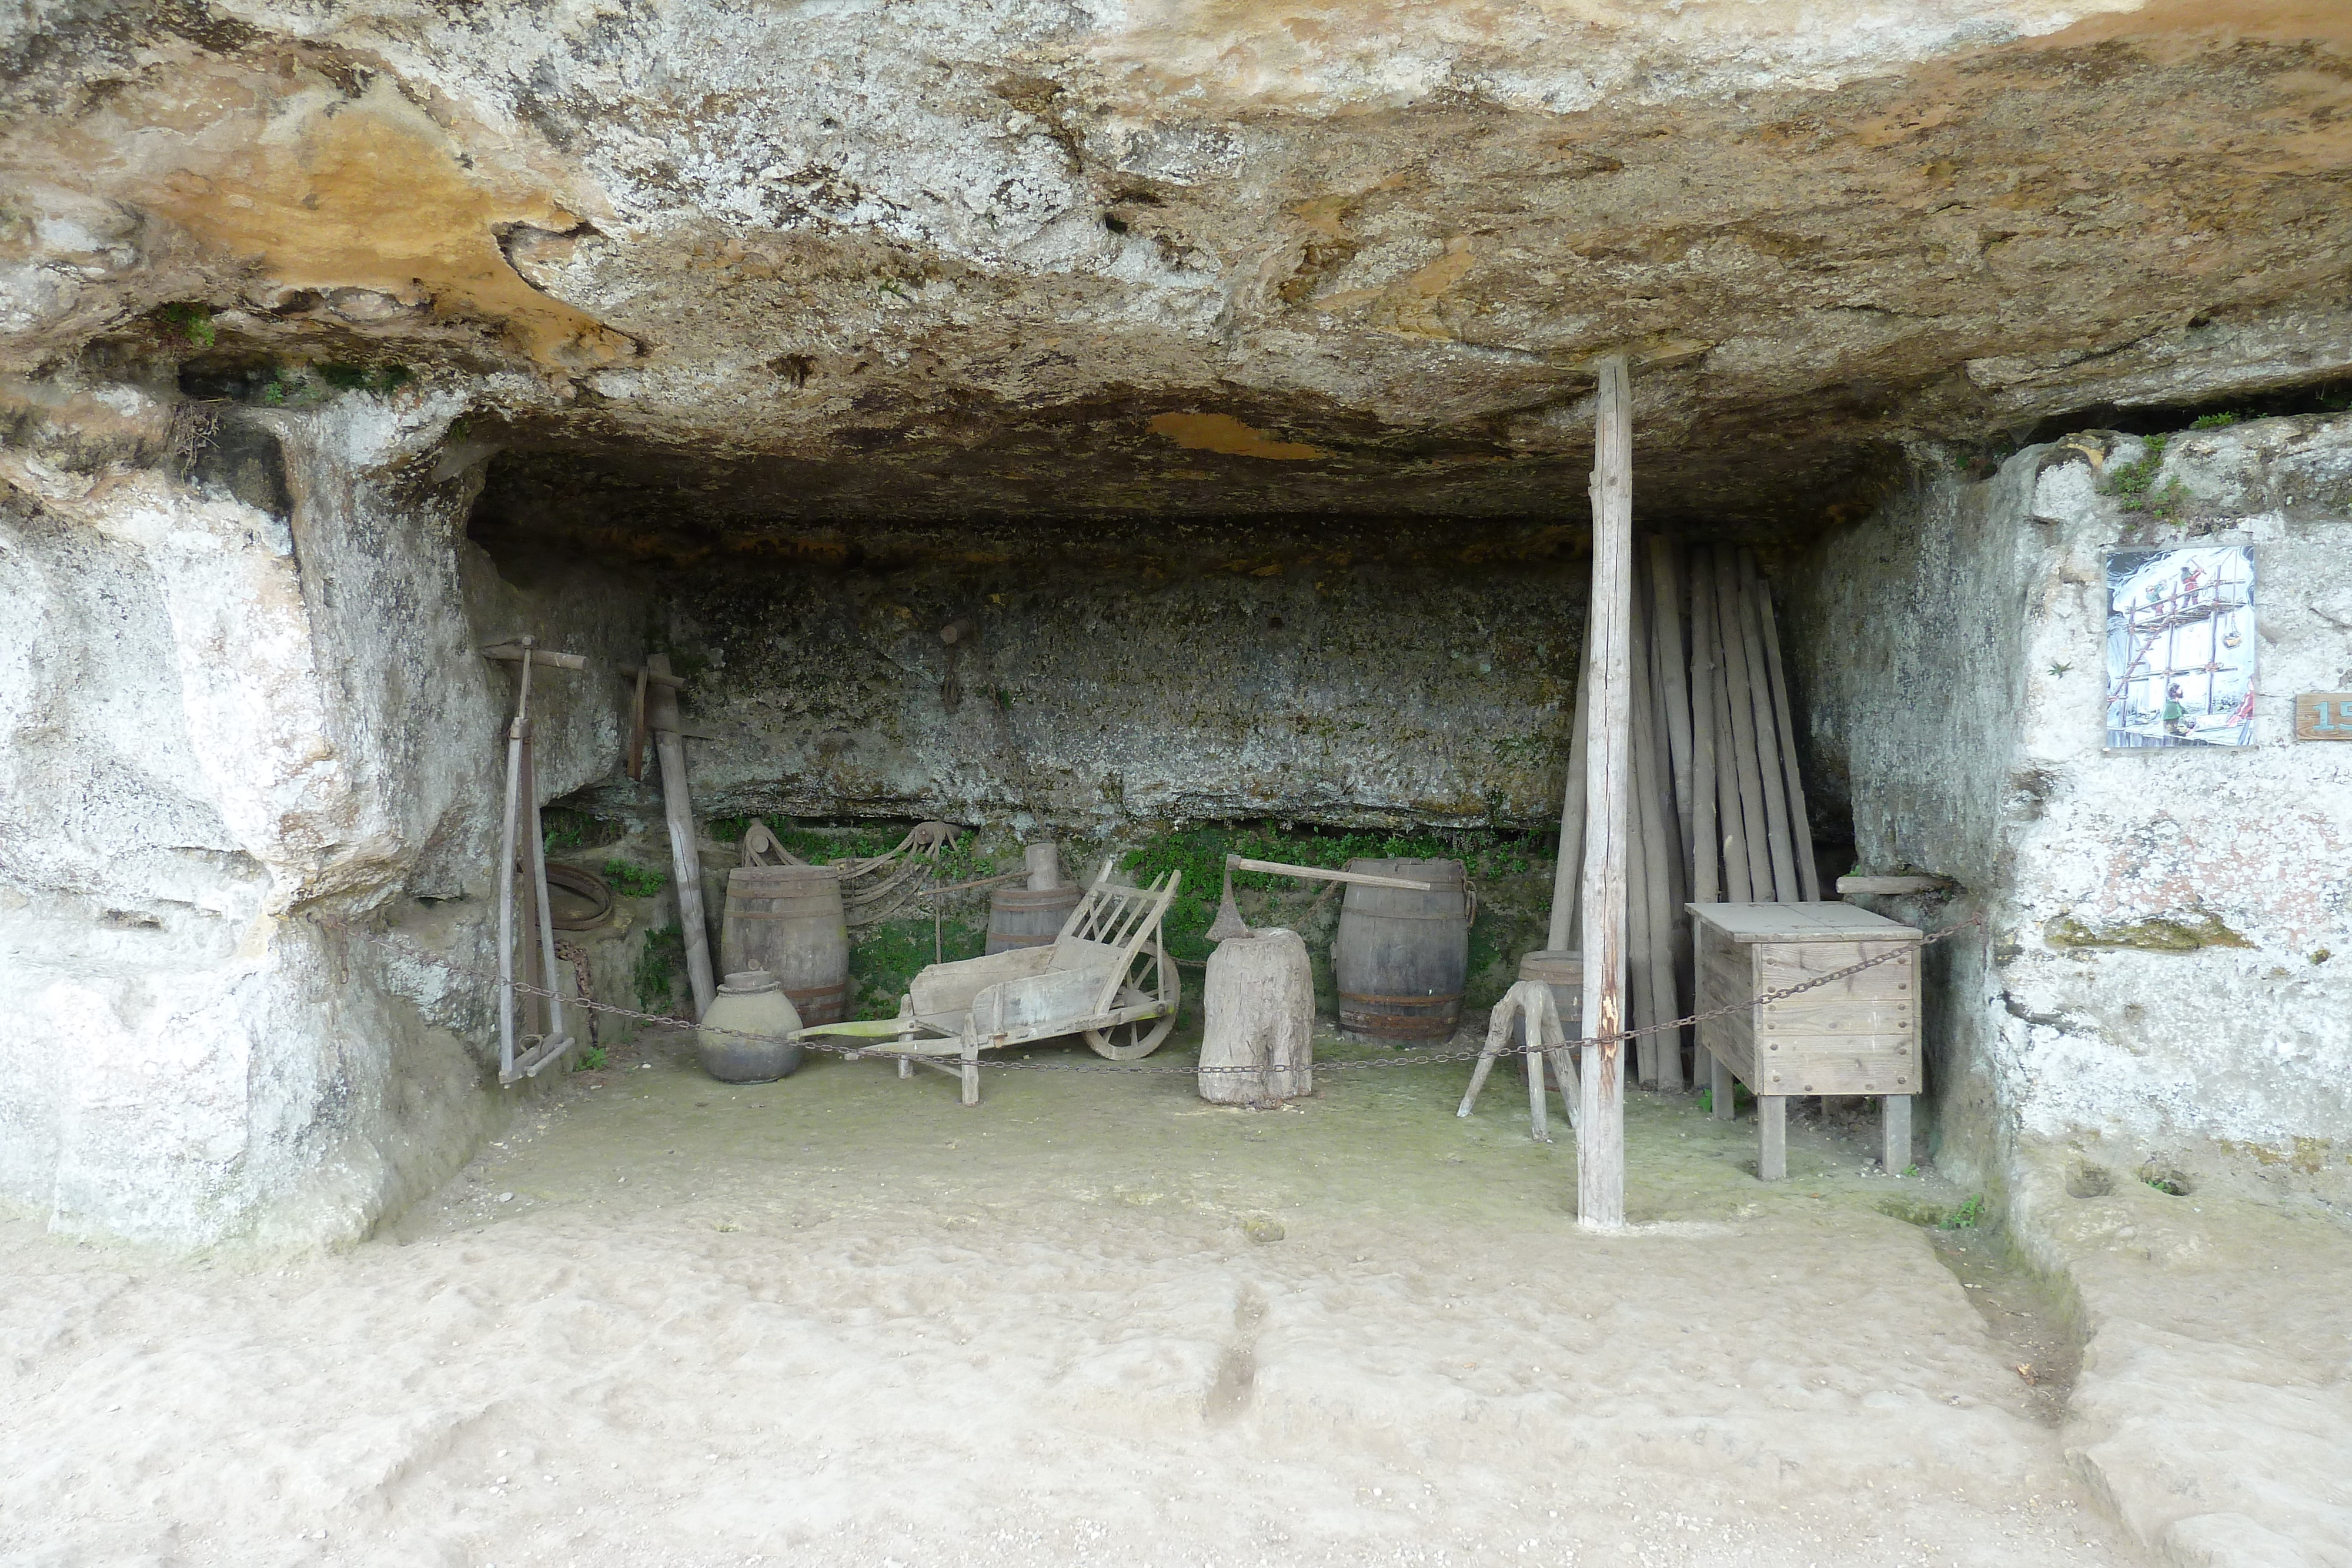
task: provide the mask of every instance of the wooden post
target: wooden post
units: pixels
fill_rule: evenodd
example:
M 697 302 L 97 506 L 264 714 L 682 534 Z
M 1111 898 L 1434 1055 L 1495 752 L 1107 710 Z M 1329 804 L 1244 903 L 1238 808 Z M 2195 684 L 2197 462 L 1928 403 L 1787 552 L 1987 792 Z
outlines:
M 1712 630 L 1712 598 L 1709 576 L 1701 559 L 1695 557 L 1689 576 L 1692 633 L 1690 700 L 1694 720 L 1692 828 L 1693 902 L 1713 903 L 1720 900 L 1721 844 L 1717 828 L 1717 742 L 1715 690 L 1718 678 Z
M 1658 972 L 1655 1023 L 1669 1023 L 1680 1014 L 1681 982 L 1689 951 L 1688 783 L 1690 733 L 1686 700 L 1680 713 L 1681 737 L 1679 759 L 1673 745 L 1676 715 L 1667 674 L 1681 674 L 1681 619 L 1673 607 L 1673 551 L 1652 551 L 1648 581 L 1654 591 L 1662 573 L 1667 585 L 1664 597 L 1654 593 L 1645 621 L 1649 657 L 1646 669 L 1651 720 L 1644 758 L 1656 785 L 1649 809 L 1654 810 L 1658 847 L 1653 855 L 1653 955 Z M 1661 1070 L 1654 1079 L 1663 1087 L 1684 1087 L 1681 1057 L 1682 1030 L 1677 1030 L 1657 1040 Z
M 1631 747 L 1633 764 L 1629 876 L 1629 954 L 1633 971 L 1630 983 L 1637 1028 L 1654 1030 L 1676 1017 L 1673 928 L 1675 850 L 1672 843 L 1672 809 L 1663 799 L 1667 786 L 1666 752 L 1658 734 L 1661 717 L 1647 651 L 1654 630 L 1638 601 L 1633 618 L 1635 629 Z M 1644 1033 L 1637 1040 L 1638 1080 L 1646 1086 L 1680 1089 L 1682 1082 L 1678 1034 Z
M 1786 1095 L 1759 1095 L 1756 1100 L 1759 1127 L 1759 1179 L 1766 1181 L 1785 1180 L 1787 1176 L 1786 1155 Z
M 1908 1095 L 1886 1095 L 1882 1098 L 1882 1163 L 1884 1171 L 1890 1176 L 1903 1174 L 1911 1166 L 1911 1119 L 1912 1097 Z
M 703 897 L 701 867 L 679 727 L 678 710 L 667 654 L 652 654 L 645 665 L 652 680 L 647 694 L 648 726 L 654 732 L 663 786 L 665 814 L 673 852 L 673 869 L 696 1018 L 699 1019 L 711 1004 L 715 990 Z
M 1780 735 L 1800 881 L 1804 902 L 1821 902 L 1822 893 L 1805 799 L 1790 701 L 1775 621 L 1774 605 L 1769 583 L 1759 578 L 1758 601 L 1772 696 Z
M 1588 805 L 1582 892 L 1584 971 L 1583 1017 L 1595 1040 L 1580 1079 L 1578 1148 L 1579 1224 L 1591 1228 L 1619 1229 L 1624 1221 L 1623 1043 L 1626 944 L 1626 871 L 1631 714 L 1630 647 L 1632 528 L 1632 437 L 1628 365 L 1623 354 L 1612 354 L 1598 361 L 1595 463 L 1591 480 L 1594 550 L 1591 612 L 1594 651 L 1585 790 Z
M 1724 651 L 1729 724 L 1746 854 L 1747 898 L 1733 897 L 1729 902 L 1774 902 L 1776 897 L 1769 842 L 1769 831 L 1749 669 L 1746 654 L 1746 622 L 1741 611 L 1736 560 L 1729 549 L 1717 552 L 1716 577 L 1721 646 Z
M 1685 885 L 1688 885 L 1695 873 L 1692 854 L 1694 818 L 1694 727 L 1682 624 L 1678 552 L 1672 540 L 1655 536 L 1649 542 L 1654 608 L 1651 622 L 1658 693 L 1667 716 L 1664 744 L 1671 749 L 1673 790 Z
M 1592 654 L 1591 606 L 1588 602 L 1585 634 L 1581 644 L 1560 835 L 1546 950 L 1559 951 L 1574 949 L 1580 926 L 1578 908 L 1581 882 L 1586 798 L 1587 738 Z
M 1796 903 L 1804 897 L 1796 870 L 1795 840 L 1789 818 L 1785 779 L 1780 759 L 1781 748 L 1759 622 L 1760 595 L 1752 551 L 1742 549 L 1739 560 L 1739 604 L 1758 746 L 1758 763 L 1766 810 L 1768 843 L 1777 901 Z

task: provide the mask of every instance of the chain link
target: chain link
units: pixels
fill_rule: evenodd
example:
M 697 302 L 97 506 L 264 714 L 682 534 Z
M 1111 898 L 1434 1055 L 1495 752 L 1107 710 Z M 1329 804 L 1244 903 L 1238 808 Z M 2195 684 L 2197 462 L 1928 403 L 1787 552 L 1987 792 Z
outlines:
M 1620 1042 L 1672 1031 L 1783 1000 L 1934 946 L 1984 924 L 1979 914 L 1956 925 L 1925 936 L 1916 948 L 1907 944 L 1893 946 L 1882 954 L 1803 981 L 1759 993 L 1751 998 L 1618 1035 Z M 503 983 L 499 976 L 320 911 L 310 911 L 306 916 L 314 924 L 396 952 L 413 960 L 497 986 Z M 992 1071 L 1048 1071 L 1195 1076 L 1202 1073 L 1264 1073 L 1263 1066 L 1151 1066 L 1128 1063 L 1012 1061 L 996 1058 L 986 1063 Z M 697 1025 L 690 1019 L 597 1002 L 582 996 L 567 997 L 519 979 L 510 982 L 516 994 L 557 999 L 570 1006 L 653 1024 L 683 1028 L 756 1042 L 774 1038 L 754 1032 Z M 1326 1060 L 1312 1063 L 1317 1071 L 1473 1061 L 1489 1054 L 1484 1048 L 1466 1051 L 1411 1051 L 1386 1058 Z M 803 1046 L 848 1059 L 943 1061 L 936 1055 L 894 1051 L 889 1044 L 845 1045 L 803 1036 Z M 1585 1036 L 1539 1047 L 1533 1043 L 1500 1048 L 1491 1054 L 1502 1057 L 1601 1044 L 1600 1038 Z

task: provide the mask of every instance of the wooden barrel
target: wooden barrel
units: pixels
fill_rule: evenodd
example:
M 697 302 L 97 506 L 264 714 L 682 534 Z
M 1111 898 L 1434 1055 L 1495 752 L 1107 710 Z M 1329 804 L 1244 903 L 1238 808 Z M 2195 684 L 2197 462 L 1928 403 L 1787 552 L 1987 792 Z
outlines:
M 1558 1009 L 1564 1034 L 1571 1040 L 1581 1036 L 1580 1021 L 1583 985 L 1583 964 L 1580 952 L 1573 950 L 1538 950 L 1522 956 L 1517 977 L 1543 981 L 1549 986 Z M 1516 1049 L 1525 1045 L 1525 1019 L 1514 1018 L 1509 1043 Z
M 1340 1029 L 1352 1039 L 1402 1044 L 1447 1039 L 1457 1025 L 1466 976 L 1470 907 L 1462 862 L 1448 860 L 1360 859 L 1349 862 L 1347 870 L 1430 883 L 1428 893 L 1346 884 L 1334 952 Z
M 788 865 L 773 867 L 739 867 L 729 872 L 720 944 L 721 973 L 764 969 L 777 977 L 803 1026 L 843 1021 L 848 1010 L 848 942 L 843 900 L 835 867 Z
M 991 893 L 991 914 L 984 952 L 988 954 L 1051 944 L 1084 893 L 1076 883 L 1066 883 L 1042 891 L 1025 887 L 999 888 Z

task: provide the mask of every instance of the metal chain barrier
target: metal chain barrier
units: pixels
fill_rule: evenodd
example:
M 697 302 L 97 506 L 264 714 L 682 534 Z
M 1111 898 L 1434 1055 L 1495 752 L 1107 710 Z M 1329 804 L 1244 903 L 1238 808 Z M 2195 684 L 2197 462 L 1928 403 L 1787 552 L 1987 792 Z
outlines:
M 1890 962 L 1911 950 L 1922 951 L 1984 924 L 1981 913 L 1942 931 L 1925 936 L 1915 950 L 1901 944 L 1882 954 L 1803 981 L 1763 992 L 1747 1000 L 1617 1035 L 1619 1042 L 1672 1031 L 1785 999 Z M 497 986 L 499 976 L 315 910 L 305 916 L 315 925 L 385 948 L 418 962 Z M 1264 1073 L 1263 1066 L 1153 1066 L 1136 1063 L 1039 1061 L 991 1059 L 984 1064 L 993 1071 L 1038 1071 L 1196 1076 L 1203 1072 Z M 1483 1048 L 1465 1051 L 1408 1051 L 1392 1057 L 1317 1061 L 1316 1071 L 1403 1067 L 1475 1061 L 1486 1053 Z M 695 1030 L 704 1028 L 688 1019 L 593 1001 L 583 996 L 563 997 L 517 979 L 512 988 L 518 995 L 554 998 L 583 1009 L 653 1024 Z M 891 1044 L 844 1045 L 803 1035 L 802 1046 L 854 1060 L 939 1060 L 891 1049 Z M 1494 1053 L 1498 1058 L 1601 1044 L 1600 1038 L 1586 1035 L 1539 1047 L 1532 1043 L 1503 1048 Z M 720 1028 L 708 1030 L 709 1033 L 752 1041 L 766 1041 L 771 1036 Z

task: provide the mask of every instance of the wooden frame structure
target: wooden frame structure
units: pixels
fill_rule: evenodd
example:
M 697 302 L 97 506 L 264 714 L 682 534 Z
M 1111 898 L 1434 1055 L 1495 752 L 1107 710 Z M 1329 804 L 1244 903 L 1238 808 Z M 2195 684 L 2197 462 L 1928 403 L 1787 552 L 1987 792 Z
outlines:
M 898 1018 L 814 1026 L 796 1036 L 848 1036 L 891 1041 L 875 1051 L 898 1060 L 902 1078 L 924 1064 L 960 1077 L 963 1104 L 978 1104 L 980 1052 L 1077 1034 L 1099 1055 L 1113 1061 L 1139 1060 L 1156 1050 L 1172 1030 L 1181 998 L 1181 980 L 1164 948 L 1164 915 L 1181 883 L 1181 872 L 1171 871 L 1146 889 L 1110 881 L 1114 864 L 1108 860 L 1052 943 L 927 967 L 911 981 Z

